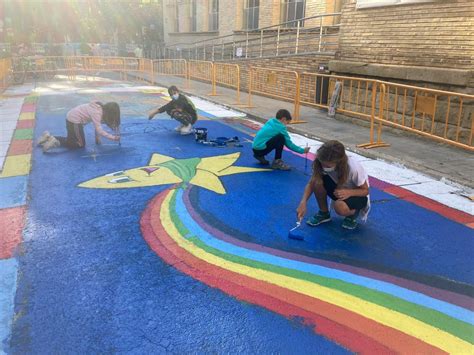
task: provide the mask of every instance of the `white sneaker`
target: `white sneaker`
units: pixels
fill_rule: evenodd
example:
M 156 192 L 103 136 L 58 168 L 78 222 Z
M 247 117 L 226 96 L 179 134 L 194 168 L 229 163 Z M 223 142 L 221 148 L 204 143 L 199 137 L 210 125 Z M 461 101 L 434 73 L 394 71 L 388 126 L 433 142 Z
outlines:
M 193 133 L 193 126 L 190 124 L 185 126 L 181 129 L 180 134 L 183 135 L 188 135 Z
M 181 130 L 186 126 L 182 124 L 179 125 L 174 128 L 174 131 L 179 132 L 180 134 Z
M 43 152 L 46 152 L 50 150 L 51 149 L 56 148 L 60 146 L 60 141 L 53 136 L 49 136 L 51 137 L 43 144 Z
M 39 139 L 37 143 L 38 146 L 40 146 L 47 142 L 48 140 L 51 136 L 49 132 L 48 131 L 44 131 L 44 132 Z

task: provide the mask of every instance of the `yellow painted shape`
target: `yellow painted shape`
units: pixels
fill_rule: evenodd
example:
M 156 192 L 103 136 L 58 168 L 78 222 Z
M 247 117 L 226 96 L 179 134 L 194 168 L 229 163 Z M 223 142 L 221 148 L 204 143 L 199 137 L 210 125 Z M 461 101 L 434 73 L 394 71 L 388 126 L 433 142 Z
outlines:
M 198 248 L 192 243 L 181 236 L 171 219 L 169 207 L 172 194 L 171 192 L 166 196 L 160 211 L 160 219 L 165 230 L 178 245 L 194 256 L 206 262 L 226 269 L 230 271 L 276 285 L 336 305 L 387 326 L 394 328 L 450 353 L 459 353 L 472 354 L 474 349 L 472 345 L 446 332 L 408 316 L 344 293 L 306 281 L 297 279 L 244 265 L 231 262 Z
M 156 166 L 146 166 L 142 167 L 136 168 L 123 171 L 123 174 L 113 176 L 110 174 L 98 177 L 79 184 L 78 187 L 89 188 L 103 188 L 110 189 L 131 188 L 153 186 L 179 183 L 183 180 L 176 176 L 172 171 L 167 168 L 160 167 L 151 173 L 146 172 L 141 168 L 156 168 Z M 121 182 L 117 180 L 128 177 L 131 181 Z
M 26 154 L 22 155 L 7 156 L 5 159 L 3 169 L 1 173 L 0 172 L 0 177 L 8 177 L 17 176 L 28 175 L 30 170 L 31 164 L 31 154 Z
M 190 184 L 202 187 L 215 192 L 219 194 L 225 194 L 226 191 L 219 178 L 214 174 L 210 172 L 203 170 L 197 169 L 195 176 L 190 180 Z
M 219 172 L 229 167 L 235 163 L 241 154 L 238 152 L 234 153 L 225 155 L 203 158 L 202 158 L 200 163 L 197 165 L 197 169 L 207 170 L 218 175 Z
M 218 173 L 218 176 L 223 176 L 236 174 L 243 173 L 256 172 L 269 171 L 273 171 L 270 169 L 265 169 L 255 168 L 236 166 L 231 166 L 223 170 Z
M 151 158 L 149 164 L 150 165 L 157 165 L 171 160 L 175 159 L 175 158 L 163 155 L 156 153 L 154 153 Z
M 140 91 L 140 92 L 145 93 L 163 93 L 167 92 L 167 89 L 143 89 L 141 90 Z
M 21 113 L 19 117 L 19 120 L 30 120 L 35 119 L 35 112 L 23 112 L 25 113 Z

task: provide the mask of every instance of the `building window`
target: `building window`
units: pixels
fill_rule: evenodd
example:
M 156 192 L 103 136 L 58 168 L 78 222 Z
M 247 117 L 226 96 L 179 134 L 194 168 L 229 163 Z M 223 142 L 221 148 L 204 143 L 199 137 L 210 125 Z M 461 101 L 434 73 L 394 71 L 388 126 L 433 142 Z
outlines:
M 305 0 L 282 0 L 281 7 L 281 23 L 286 22 L 295 21 L 304 18 L 305 12 Z M 298 23 L 295 22 L 287 24 L 287 27 L 296 27 Z
M 190 22 L 191 26 L 190 31 L 193 32 L 197 32 L 197 7 L 196 0 L 190 0 Z
M 219 15 L 218 17 L 219 11 L 219 0 L 209 0 L 209 31 L 218 31 L 219 25 L 218 23 L 219 19 Z
M 417 3 L 422 3 L 433 2 L 436 0 L 357 0 L 357 3 L 356 8 L 359 9 L 370 8 L 387 6 L 398 5 L 412 4 Z
M 259 15 L 259 0 L 245 0 L 244 7 L 244 23 L 243 27 L 248 30 L 255 29 L 259 28 L 258 27 Z

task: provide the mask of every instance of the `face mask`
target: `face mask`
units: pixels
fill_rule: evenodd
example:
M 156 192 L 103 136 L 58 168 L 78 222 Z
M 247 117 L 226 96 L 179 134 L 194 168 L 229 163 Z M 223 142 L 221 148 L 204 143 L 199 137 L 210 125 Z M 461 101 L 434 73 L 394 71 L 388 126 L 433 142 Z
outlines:
M 329 168 L 323 167 L 324 172 L 334 172 L 336 168 L 337 167 L 331 167 Z
M 173 100 L 177 100 L 179 96 L 179 94 L 175 94 L 171 96 Z

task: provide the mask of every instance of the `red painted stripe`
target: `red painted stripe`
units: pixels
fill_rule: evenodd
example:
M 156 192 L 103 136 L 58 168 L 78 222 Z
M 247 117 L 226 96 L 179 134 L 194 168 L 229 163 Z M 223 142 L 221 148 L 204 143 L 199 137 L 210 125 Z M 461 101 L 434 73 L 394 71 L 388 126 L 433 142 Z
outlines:
M 34 120 L 28 119 L 30 120 L 18 120 L 17 123 L 16 129 L 27 129 L 34 128 L 35 120 Z
M 167 262 L 180 270 L 212 287 L 216 287 L 233 296 L 264 307 L 287 317 L 299 316 L 304 318 L 309 324 L 317 325 L 314 330 L 357 352 L 368 353 L 386 353 L 394 350 L 403 352 L 444 353 L 438 349 L 417 339 L 346 310 L 313 298 L 261 281 L 247 277 L 207 263 L 193 256 L 176 244 L 169 236 L 163 228 L 159 219 L 159 209 L 168 191 L 164 191 L 153 200 L 142 215 L 141 222 L 142 234 L 152 249 Z M 353 324 L 352 328 L 340 323 Z M 355 329 L 363 330 L 367 335 L 361 333 Z M 311 311 L 303 309 L 303 305 Z
M 428 198 L 422 196 L 398 186 L 393 185 L 389 187 L 384 189 L 383 191 L 424 208 L 430 210 L 456 222 L 463 224 L 467 224 L 474 223 L 474 216 L 469 214 L 444 205 L 438 202 Z
M 35 112 L 36 110 L 36 104 L 34 103 L 25 103 L 22 105 L 21 112 L 21 113 L 28 112 Z
M 22 235 L 25 219 L 26 207 L 24 206 L 10 208 L 0 209 L 0 259 L 6 259 L 12 257 L 16 249 L 22 240 Z
M 8 156 L 20 155 L 25 154 L 30 154 L 32 151 L 32 140 L 12 140 L 12 141 L 8 150 Z

